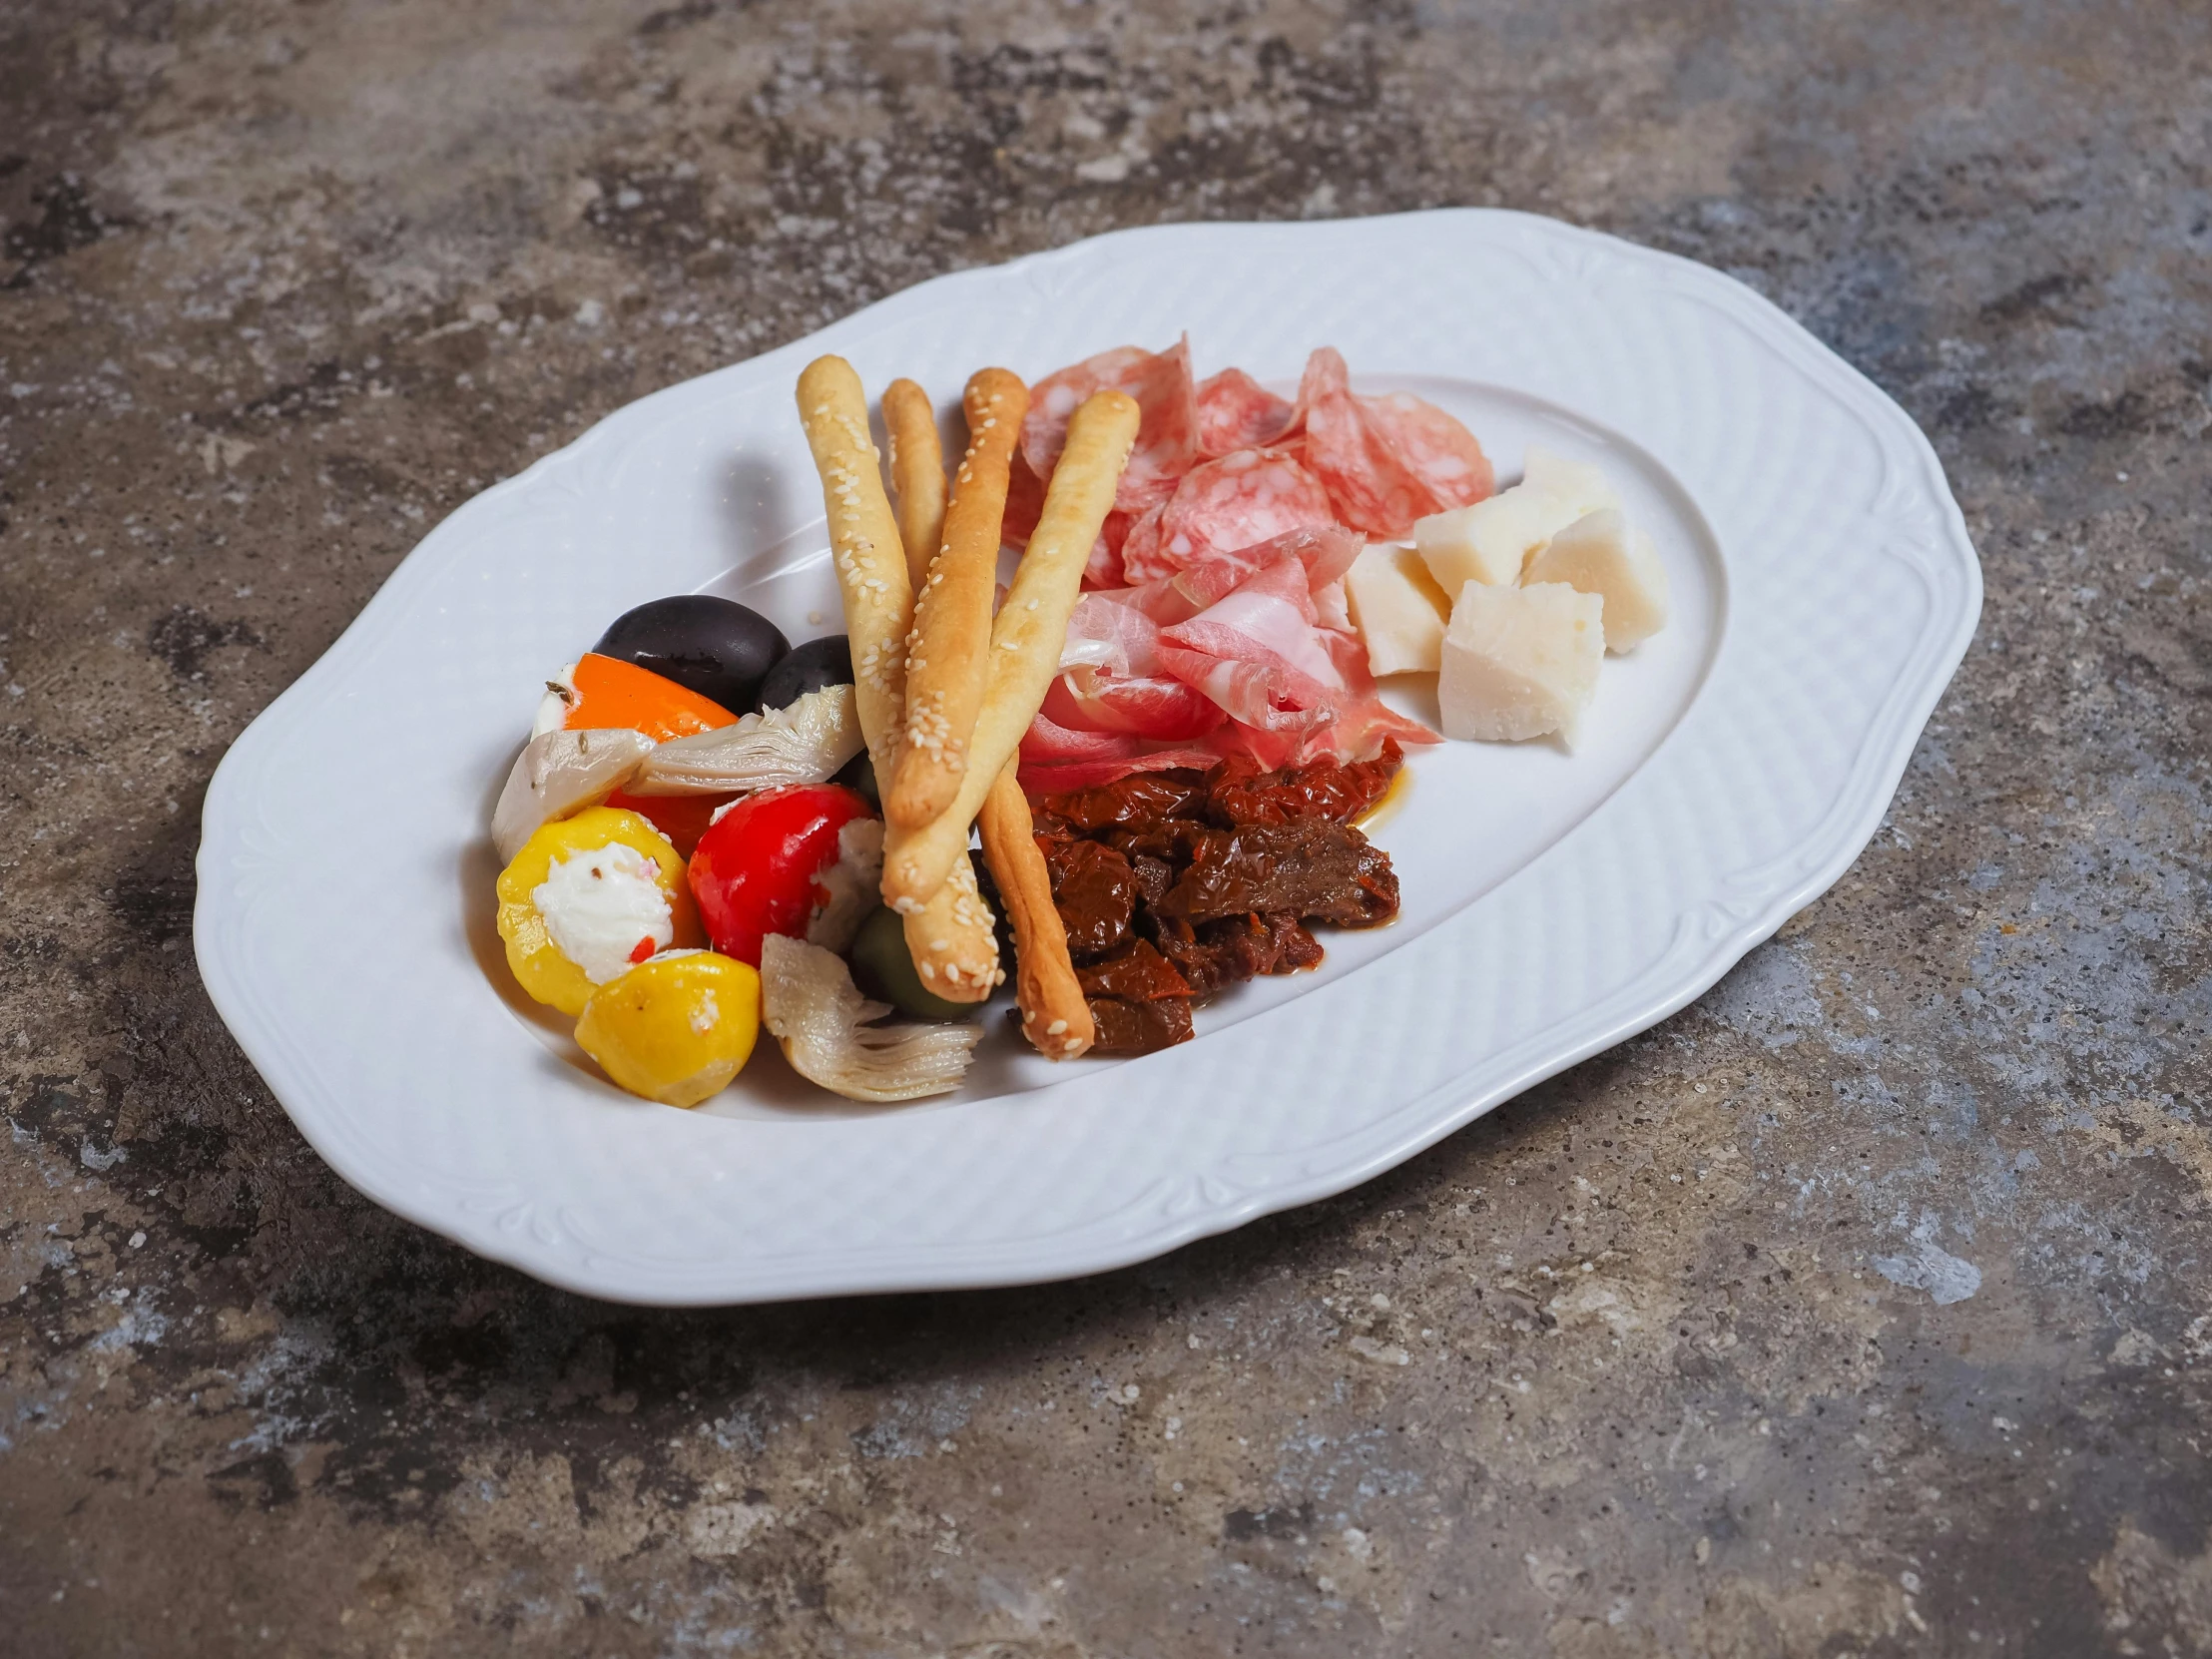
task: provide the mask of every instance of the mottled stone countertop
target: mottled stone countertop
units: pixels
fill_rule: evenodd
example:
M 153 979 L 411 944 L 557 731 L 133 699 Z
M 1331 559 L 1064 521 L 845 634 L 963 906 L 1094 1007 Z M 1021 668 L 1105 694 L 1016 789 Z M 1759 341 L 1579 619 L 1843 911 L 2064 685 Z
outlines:
M 868 1656 L 2167 1654 L 2212 1652 L 2212 1099 L 2206 1095 L 2212 318 L 2212 11 L 2190 0 L 1339 3 L 991 0 L 962 8 L 862 0 L 0 0 L 0 1647 L 14 1659 L 69 1654 L 785 1654 Z M 1160 219 L 1333 217 L 1452 203 L 1544 211 L 1712 263 L 1770 295 L 1902 402 L 1935 437 L 1986 566 L 1984 619 L 1875 840 L 1844 879 L 1696 1005 L 1355 1192 L 1103 1279 L 1033 1290 L 670 1315 L 579 1301 L 472 1258 L 359 1200 L 306 1149 L 210 1009 L 189 940 L 199 802 L 226 744 L 329 644 L 423 532 L 457 504 L 641 393 L 772 346 L 928 276 Z

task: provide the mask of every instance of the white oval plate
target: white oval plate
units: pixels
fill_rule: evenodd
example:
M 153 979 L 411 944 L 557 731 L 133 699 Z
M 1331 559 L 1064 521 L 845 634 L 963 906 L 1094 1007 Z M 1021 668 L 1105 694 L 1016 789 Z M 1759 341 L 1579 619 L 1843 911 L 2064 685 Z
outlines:
M 1710 269 L 1528 215 L 1460 209 L 1367 221 L 1142 229 L 922 284 L 775 352 L 648 396 L 454 513 L 418 545 L 336 645 L 234 744 L 210 787 L 198 863 L 197 958 L 218 1010 L 306 1138 L 347 1181 L 400 1215 L 554 1284 L 617 1301 L 677 1305 L 1045 1281 L 1116 1267 L 1351 1186 L 1407 1158 L 1510 1096 L 1678 1010 L 1844 871 L 1869 838 L 1979 614 L 1980 570 L 1933 449 L 1902 409 L 1765 299 Z M 792 400 L 798 369 L 826 350 L 849 356 L 872 391 L 907 373 L 951 406 L 968 372 L 992 362 L 1035 376 L 1117 343 L 1163 346 L 1188 329 L 1201 373 L 1232 363 L 1287 386 L 1316 344 L 1343 349 L 1362 389 L 1412 388 L 1465 418 L 1510 479 L 1529 440 L 1604 463 L 1669 564 L 1677 615 L 1667 632 L 1607 667 L 1580 747 L 1452 745 L 1416 752 L 1411 794 L 1375 831 L 1401 875 L 1403 916 L 1375 933 L 1330 932 L 1320 971 L 1250 985 L 1200 1011 L 1198 1041 L 1145 1059 L 1051 1067 L 997 1029 L 960 1095 L 900 1109 L 859 1109 L 799 1083 L 768 1041 L 732 1090 L 696 1113 L 650 1106 L 614 1091 L 506 981 L 491 923 L 488 812 L 545 677 L 636 602 L 698 588 L 746 598 L 801 638 L 839 627 L 817 486 Z

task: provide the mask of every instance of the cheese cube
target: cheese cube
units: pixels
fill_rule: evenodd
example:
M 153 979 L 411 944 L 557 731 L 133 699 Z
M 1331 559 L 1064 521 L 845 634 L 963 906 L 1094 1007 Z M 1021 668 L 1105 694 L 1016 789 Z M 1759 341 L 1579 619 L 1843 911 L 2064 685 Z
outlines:
M 1571 744 L 1579 718 L 1593 694 L 1603 655 L 1603 599 L 1556 582 L 1506 588 L 1469 580 L 1460 591 L 1442 644 L 1438 693 L 1441 728 L 1448 738 L 1478 741 L 1519 741 L 1557 731 Z
M 1602 510 L 1619 508 L 1621 503 L 1600 469 L 1594 463 L 1574 461 L 1531 445 L 1525 455 L 1523 485 L 1545 492 L 1571 507 L 1577 517 Z
M 1603 597 L 1604 646 L 1615 653 L 1629 651 L 1663 627 L 1668 617 L 1667 575 L 1648 534 L 1631 528 L 1618 510 L 1592 512 L 1558 533 L 1530 562 L 1524 579 L 1529 583 L 1563 583 L 1581 592 Z
M 1367 644 L 1371 672 L 1379 677 L 1402 672 L 1436 672 L 1449 606 L 1448 596 L 1434 581 L 1416 550 L 1400 546 L 1376 543 L 1365 548 L 1344 579 L 1352 620 Z
M 1447 594 L 1455 594 L 1470 580 L 1498 586 L 1518 583 L 1527 557 L 1580 515 L 1576 508 L 1545 491 L 1523 483 L 1475 504 L 1422 518 L 1415 523 L 1415 544 L 1432 577 Z

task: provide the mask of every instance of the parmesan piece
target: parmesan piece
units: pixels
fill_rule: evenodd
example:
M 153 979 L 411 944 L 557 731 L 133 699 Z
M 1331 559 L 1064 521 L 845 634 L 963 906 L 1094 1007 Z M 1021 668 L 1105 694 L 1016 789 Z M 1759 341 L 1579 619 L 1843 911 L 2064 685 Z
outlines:
M 1579 515 L 1574 505 L 1524 482 L 1477 503 L 1419 519 L 1415 525 L 1415 545 L 1431 576 L 1446 594 L 1456 594 L 1470 580 L 1494 586 L 1518 583 L 1528 556 Z
M 1525 579 L 1528 584 L 1563 583 L 1583 593 L 1602 597 L 1604 645 L 1615 654 L 1630 651 L 1664 626 L 1668 615 L 1667 575 L 1648 534 L 1631 528 L 1617 509 L 1592 512 L 1558 533 L 1530 562 Z
M 1505 588 L 1471 580 L 1463 584 L 1442 643 L 1438 695 L 1442 730 L 1448 738 L 1478 741 L 1519 741 L 1558 731 L 1571 745 L 1578 721 L 1593 694 L 1604 651 L 1602 599 L 1557 582 Z
M 1550 495 L 1572 509 L 1576 517 L 1622 506 L 1617 495 L 1595 463 L 1574 461 L 1533 446 L 1525 453 L 1523 487 L 1531 487 Z
M 1367 644 L 1371 672 L 1378 677 L 1406 672 L 1436 672 L 1450 603 L 1415 549 L 1375 543 L 1365 548 L 1343 580 L 1352 620 Z

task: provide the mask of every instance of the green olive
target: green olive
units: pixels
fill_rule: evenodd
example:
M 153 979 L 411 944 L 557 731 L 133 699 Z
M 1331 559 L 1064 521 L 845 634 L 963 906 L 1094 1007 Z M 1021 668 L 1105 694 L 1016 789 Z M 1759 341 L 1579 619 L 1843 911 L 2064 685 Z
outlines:
M 866 995 L 891 1004 L 900 1011 L 927 1019 L 948 1021 L 969 1019 L 977 1010 L 977 1004 L 954 1002 L 937 996 L 925 989 L 913 964 L 904 939 L 901 918 L 886 906 L 878 906 L 861 922 L 849 954 L 855 984 Z

